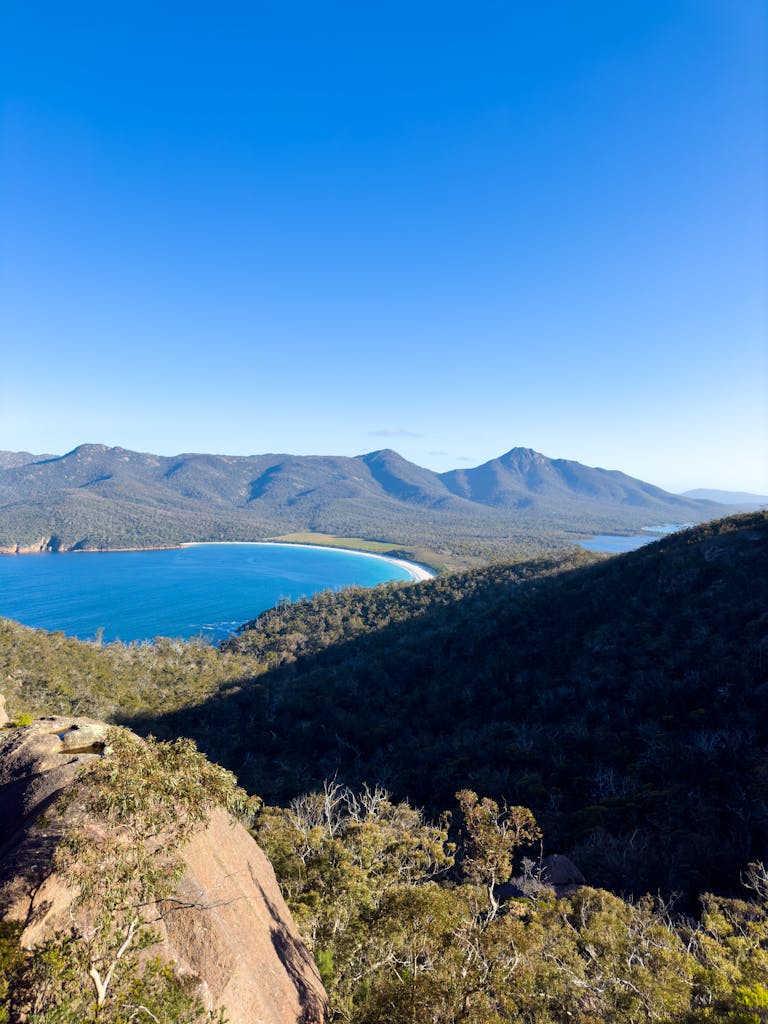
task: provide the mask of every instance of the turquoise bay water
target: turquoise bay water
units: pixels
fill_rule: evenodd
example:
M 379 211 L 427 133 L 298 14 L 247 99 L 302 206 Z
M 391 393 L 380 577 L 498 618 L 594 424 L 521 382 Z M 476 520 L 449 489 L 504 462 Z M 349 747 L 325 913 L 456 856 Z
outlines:
M 366 586 L 411 578 L 406 568 L 383 559 L 339 550 L 272 544 L 217 544 L 158 551 L 86 553 L 58 553 L 0 557 L 0 616 L 20 621 L 28 626 L 60 631 L 81 639 L 93 639 L 101 628 L 105 642 L 117 639 L 127 642 L 152 639 L 157 636 L 222 639 L 246 621 L 282 600 L 292 601 L 326 589 L 335 590 L 351 584 Z

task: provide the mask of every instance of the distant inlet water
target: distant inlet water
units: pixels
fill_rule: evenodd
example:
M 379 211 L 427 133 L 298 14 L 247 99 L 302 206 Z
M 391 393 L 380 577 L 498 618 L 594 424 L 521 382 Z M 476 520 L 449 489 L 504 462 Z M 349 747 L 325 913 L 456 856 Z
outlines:
M 606 553 L 622 553 L 632 551 L 678 531 L 693 526 L 692 522 L 684 524 L 660 524 L 655 526 L 644 528 L 643 533 L 635 535 L 597 535 L 579 542 L 580 546 L 590 551 Z
M 182 548 L 154 551 L 63 553 L 0 557 L 0 615 L 33 627 L 59 631 L 86 641 L 101 634 L 104 640 L 143 641 L 158 637 L 223 639 L 243 623 L 282 601 L 293 601 L 327 589 L 336 590 L 352 584 L 364 586 L 414 578 L 406 566 L 385 558 L 330 548 L 277 544 L 274 543 L 190 545 Z

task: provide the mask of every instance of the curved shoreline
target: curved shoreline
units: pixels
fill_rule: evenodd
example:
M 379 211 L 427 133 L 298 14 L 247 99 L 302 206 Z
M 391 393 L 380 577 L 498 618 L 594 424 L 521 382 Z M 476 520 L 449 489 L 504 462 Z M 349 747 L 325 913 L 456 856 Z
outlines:
M 261 545 L 280 546 L 295 548 L 320 549 L 357 555 L 382 560 L 398 566 L 408 572 L 413 582 L 425 581 L 436 577 L 437 573 L 425 566 L 410 561 L 359 549 L 346 548 L 329 545 L 302 543 L 295 543 L 287 541 L 243 541 L 185 542 L 179 545 L 180 548 L 196 546 L 234 546 L 238 545 L 249 546 Z
M 176 551 L 197 546 L 235 547 L 244 546 L 251 548 L 269 546 L 288 548 L 299 547 L 309 550 L 315 548 L 378 559 L 398 569 L 398 576 L 384 581 L 379 574 L 383 569 L 375 572 L 381 583 L 413 583 L 430 579 L 436 574 L 432 569 L 407 560 L 373 552 L 325 544 L 297 543 L 278 541 L 222 541 L 208 542 L 202 541 L 148 548 L 130 548 L 99 551 L 92 549 L 79 549 L 73 552 L 51 552 L 46 554 L 107 554 Z M 246 621 L 262 612 L 251 609 L 231 615 L 217 615 L 216 611 L 213 618 L 201 620 L 199 628 L 191 632 L 186 625 L 174 625 L 163 627 L 162 623 L 152 622 L 150 629 L 129 627 L 129 638 L 124 642 L 154 642 L 158 636 L 168 636 L 188 640 L 205 634 L 208 629 L 221 633 L 221 637 L 210 635 L 209 640 L 222 639 L 231 634 Z M 0 614 L 0 618 L 10 617 L 31 629 L 41 629 L 48 632 L 63 631 L 66 635 L 88 642 L 105 623 L 99 622 L 91 629 L 88 622 L 84 624 L 76 618 L 66 624 L 45 621 L 29 624 L 29 610 L 25 613 L 18 609 L 14 612 L 9 609 Z M 233 571 L 237 574 L 236 566 L 248 560 L 245 553 L 240 556 L 233 552 L 230 556 L 217 556 L 233 566 Z M 268 602 L 267 607 L 271 607 L 283 600 L 275 595 L 274 599 Z M 116 634 L 108 638 L 107 642 L 117 641 L 120 637 Z M 333 590 L 334 586 L 326 581 L 325 588 Z M 333 564 L 332 559 L 327 567 L 331 573 Z M 281 558 L 275 552 L 275 558 L 279 564 Z M 362 585 L 376 587 L 376 582 Z M 352 574 L 364 572 L 361 567 Z M 252 552 L 254 558 L 258 558 L 257 552 Z
M 96 548 L 79 548 L 50 551 L 33 546 L 12 548 L 8 547 L 0 548 L 0 555 L 14 556 L 48 554 L 101 554 L 174 550 L 195 546 L 241 546 L 266 545 L 329 550 L 375 558 L 389 562 L 403 568 L 415 583 L 437 577 L 438 573 L 429 567 L 415 562 L 365 550 L 325 544 L 315 544 L 298 542 L 261 540 L 259 541 L 193 541 L 170 545 L 154 545 L 146 547 L 126 547 L 102 549 Z

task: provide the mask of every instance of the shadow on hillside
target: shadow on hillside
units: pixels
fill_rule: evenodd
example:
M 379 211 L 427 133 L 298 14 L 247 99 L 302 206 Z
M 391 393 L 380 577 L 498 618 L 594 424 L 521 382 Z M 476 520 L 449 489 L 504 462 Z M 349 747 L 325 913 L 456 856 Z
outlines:
M 444 607 L 423 611 L 408 621 L 383 626 L 373 632 L 338 641 L 321 650 L 303 654 L 259 676 L 243 678 L 225 685 L 203 703 L 159 715 L 144 715 L 122 718 L 121 723 L 144 735 L 150 733 L 162 739 L 190 736 L 207 756 L 235 772 L 243 785 L 272 802 L 286 802 L 332 776 L 352 786 L 368 781 L 390 786 L 397 795 L 429 803 L 429 779 L 413 791 L 403 787 L 402 765 L 388 756 L 408 729 L 399 709 L 404 693 L 418 694 L 419 680 L 433 679 L 436 672 L 450 663 L 455 668 L 469 656 L 458 625 L 475 611 L 511 601 L 509 586 L 495 585 L 472 595 L 466 608 Z
M 543 827 L 548 848 L 573 855 L 592 882 L 620 891 L 736 891 L 739 872 L 768 847 L 768 686 L 765 682 L 768 644 L 768 530 L 765 516 L 731 532 L 711 527 L 588 567 L 514 586 L 498 584 L 480 588 L 466 597 L 300 657 L 263 675 L 228 686 L 200 706 L 124 724 L 162 737 L 191 736 L 208 756 L 234 771 L 246 788 L 279 805 L 333 777 L 356 788 L 363 781 L 380 784 L 433 815 L 452 806 L 459 787 L 530 807 Z

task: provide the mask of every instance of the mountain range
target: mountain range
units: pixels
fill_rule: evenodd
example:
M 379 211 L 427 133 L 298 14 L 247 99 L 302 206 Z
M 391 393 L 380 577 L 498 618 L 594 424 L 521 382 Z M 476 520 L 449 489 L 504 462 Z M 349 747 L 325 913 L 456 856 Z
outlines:
M 756 510 L 768 506 L 768 495 L 760 495 L 749 492 L 735 491 L 729 491 L 714 489 L 700 488 L 683 492 L 683 496 L 697 500 L 708 500 L 731 506 L 737 506 L 745 510 Z
M 588 467 L 573 461 L 548 458 L 528 448 L 516 448 L 478 467 L 437 473 L 410 462 L 390 448 L 354 457 L 275 454 L 240 456 L 197 454 L 163 456 L 86 443 L 59 457 L 0 452 L 0 545 L 4 550 L 83 549 L 165 546 L 193 540 L 254 540 L 301 530 L 427 546 L 439 551 L 448 548 L 510 554 L 510 545 L 561 546 L 586 533 L 635 530 L 664 521 L 678 523 L 704 521 L 725 514 L 723 504 L 673 494 L 620 472 Z

